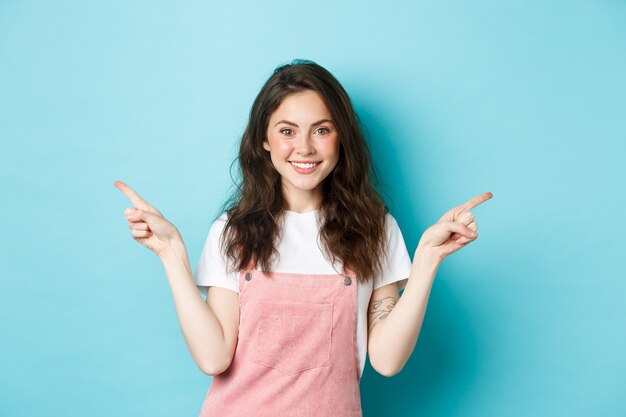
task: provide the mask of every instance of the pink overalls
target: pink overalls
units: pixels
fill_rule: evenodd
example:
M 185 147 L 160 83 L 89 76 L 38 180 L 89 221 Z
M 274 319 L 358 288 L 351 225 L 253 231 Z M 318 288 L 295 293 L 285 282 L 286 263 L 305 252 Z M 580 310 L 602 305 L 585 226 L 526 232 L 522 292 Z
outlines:
M 230 367 L 221 374 L 214 376 L 201 410 L 199 417 L 361 417 L 359 364 L 356 344 L 357 282 L 354 274 L 301 274 L 274 272 L 271 277 L 253 268 L 251 263 L 248 269 L 239 273 L 240 322 L 237 347 Z

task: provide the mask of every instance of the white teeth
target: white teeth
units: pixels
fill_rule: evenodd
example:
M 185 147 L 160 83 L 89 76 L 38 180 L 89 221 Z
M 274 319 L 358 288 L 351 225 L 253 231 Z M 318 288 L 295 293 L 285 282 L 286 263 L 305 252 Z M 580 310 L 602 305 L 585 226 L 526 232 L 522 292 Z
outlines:
M 317 165 L 317 163 L 303 163 L 289 162 L 292 164 L 296 166 L 297 167 L 305 169 L 311 168 Z

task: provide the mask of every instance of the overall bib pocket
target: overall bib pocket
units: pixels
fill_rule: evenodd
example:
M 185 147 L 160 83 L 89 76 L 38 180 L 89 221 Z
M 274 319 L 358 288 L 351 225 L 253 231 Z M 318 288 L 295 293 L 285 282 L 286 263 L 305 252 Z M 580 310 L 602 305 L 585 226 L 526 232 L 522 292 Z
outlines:
M 294 374 L 308 369 L 329 366 L 332 340 L 332 304 L 326 303 L 274 303 L 260 302 L 259 307 L 259 312 L 254 361 L 259 364 L 274 368 L 286 374 Z

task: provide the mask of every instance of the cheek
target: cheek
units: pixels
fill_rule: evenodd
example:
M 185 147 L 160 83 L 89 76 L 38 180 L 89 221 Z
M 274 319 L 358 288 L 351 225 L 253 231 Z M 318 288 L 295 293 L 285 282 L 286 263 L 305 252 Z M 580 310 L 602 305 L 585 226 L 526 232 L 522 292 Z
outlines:
M 290 156 L 291 150 L 289 145 L 283 141 L 275 140 L 270 140 L 269 145 L 270 149 L 270 157 L 273 163 L 279 163 Z
M 275 141 L 273 144 L 272 148 L 274 152 L 277 156 L 288 156 L 292 151 L 292 145 L 289 143 L 285 141 Z
M 324 142 L 322 147 L 323 151 L 326 155 L 332 155 L 336 158 L 338 158 L 339 152 L 339 145 L 340 145 L 339 141 L 337 137 L 328 140 Z

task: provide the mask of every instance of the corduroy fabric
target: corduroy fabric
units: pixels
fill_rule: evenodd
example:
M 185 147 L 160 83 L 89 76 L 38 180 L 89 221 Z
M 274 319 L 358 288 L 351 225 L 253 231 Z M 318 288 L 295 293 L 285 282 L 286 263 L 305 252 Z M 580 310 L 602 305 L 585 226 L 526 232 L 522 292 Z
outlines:
M 271 277 L 251 266 L 239 273 L 240 324 L 236 352 L 229 368 L 221 374 L 214 376 L 200 412 L 201 417 L 362 417 L 360 400 L 358 363 L 355 331 L 356 325 L 357 282 L 354 273 L 344 270 L 344 274 L 299 274 L 274 272 Z M 346 277 L 351 279 L 347 286 Z M 250 279 L 245 279 L 248 272 Z

